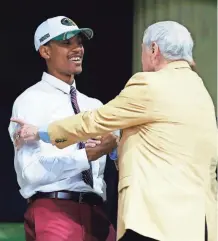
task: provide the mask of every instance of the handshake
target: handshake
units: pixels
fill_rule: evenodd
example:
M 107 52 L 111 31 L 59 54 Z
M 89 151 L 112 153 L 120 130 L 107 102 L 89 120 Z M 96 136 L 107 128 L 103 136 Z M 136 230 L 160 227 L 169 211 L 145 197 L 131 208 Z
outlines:
M 87 157 L 89 161 L 93 161 L 99 158 L 104 155 L 111 153 L 118 145 L 120 137 L 112 133 L 110 133 L 102 137 L 97 137 L 94 139 L 90 139 L 85 142 L 85 146 Z

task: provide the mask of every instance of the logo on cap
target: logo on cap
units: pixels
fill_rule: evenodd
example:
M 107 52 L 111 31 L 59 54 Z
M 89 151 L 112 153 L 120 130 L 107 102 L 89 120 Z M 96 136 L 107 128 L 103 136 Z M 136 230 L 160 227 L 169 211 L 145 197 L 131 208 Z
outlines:
M 71 19 L 67 18 L 63 18 L 61 21 L 62 24 L 66 26 L 76 26 L 76 25 Z
M 40 42 L 42 42 L 51 36 L 50 35 L 48 32 L 47 34 L 46 34 L 39 39 Z

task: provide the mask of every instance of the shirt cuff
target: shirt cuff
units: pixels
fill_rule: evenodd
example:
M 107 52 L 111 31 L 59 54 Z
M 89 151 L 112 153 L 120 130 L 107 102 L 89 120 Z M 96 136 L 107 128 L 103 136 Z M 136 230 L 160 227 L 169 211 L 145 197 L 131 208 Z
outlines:
M 114 161 L 116 161 L 118 159 L 117 148 L 115 148 L 109 155 L 110 159 Z M 115 130 L 117 131 L 113 131 L 113 134 L 119 137 L 120 137 L 120 130 Z
M 47 126 L 43 126 L 39 128 L 38 133 L 39 136 L 42 141 L 47 143 L 51 143 L 51 142 L 48 132 L 48 124 Z
M 110 159 L 113 159 L 111 160 L 116 161 L 118 159 L 117 150 L 118 149 L 114 149 L 109 155 Z

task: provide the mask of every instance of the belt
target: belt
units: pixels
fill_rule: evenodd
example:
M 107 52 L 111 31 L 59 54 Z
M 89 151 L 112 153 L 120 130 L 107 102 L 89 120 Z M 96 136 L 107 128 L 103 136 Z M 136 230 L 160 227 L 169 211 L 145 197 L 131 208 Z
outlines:
M 56 191 L 54 192 L 45 192 L 47 193 L 42 192 L 38 192 L 28 199 L 28 203 L 31 203 L 38 199 L 46 198 L 50 199 L 67 200 L 71 200 L 75 202 L 82 203 L 84 203 L 92 205 L 100 205 L 104 203 L 103 199 L 98 195 L 94 193 L 90 192 L 82 192 L 64 191 Z

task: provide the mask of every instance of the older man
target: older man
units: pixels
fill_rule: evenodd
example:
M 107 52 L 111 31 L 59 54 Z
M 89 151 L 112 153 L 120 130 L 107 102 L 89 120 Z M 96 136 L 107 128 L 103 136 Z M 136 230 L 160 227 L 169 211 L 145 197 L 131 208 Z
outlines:
M 63 148 L 73 143 L 84 140 L 96 135 L 101 135 L 117 129 L 124 129 L 119 147 L 119 188 L 118 233 L 118 240 L 127 240 L 192 241 L 216 240 L 216 203 L 214 190 L 212 186 L 214 175 L 210 175 L 210 168 L 217 151 L 216 144 L 217 131 L 214 106 L 201 78 L 189 67 L 193 62 L 192 54 L 193 46 L 193 40 L 188 30 L 179 23 L 171 21 L 154 23 L 145 30 L 142 46 L 142 60 L 143 72 L 135 74 L 127 83 L 125 87 L 117 97 L 97 110 L 86 112 L 49 124 L 48 129 L 35 127 L 20 120 L 13 120 L 21 125 L 18 135 L 28 142 L 42 140 L 50 142 L 59 148 Z M 205 219 L 207 220 L 208 231 L 209 235 L 206 234 Z M 43 134 L 48 136 L 44 139 Z

